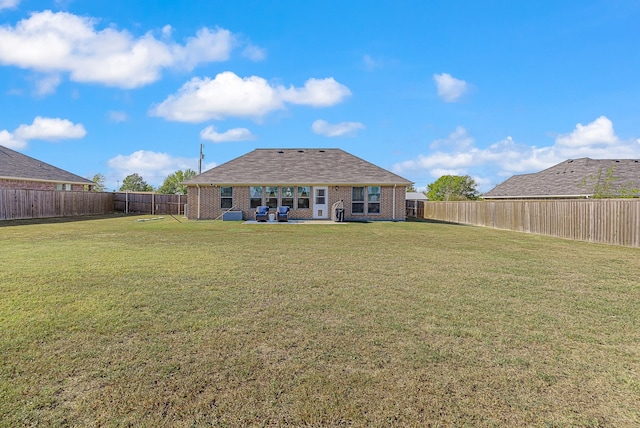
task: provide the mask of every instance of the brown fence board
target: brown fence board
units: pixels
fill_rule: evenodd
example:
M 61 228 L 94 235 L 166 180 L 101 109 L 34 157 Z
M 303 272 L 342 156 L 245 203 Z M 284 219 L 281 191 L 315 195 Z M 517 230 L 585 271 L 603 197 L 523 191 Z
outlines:
M 640 199 L 578 199 L 572 200 L 506 201 L 420 202 L 418 210 L 424 212 L 423 218 L 458 223 L 476 225 L 558 237 L 576 240 L 625 246 L 640 247 Z
M 120 212 L 159 215 L 160 214 L 183 215 L 185 206 L 187 202 L 187 195 L 171 195 L 150 193 L 122 192 L 118 192 L 114 194 L 114 210 Z
M 144 193 L 122 192 L 116 193 L 42 190 L 24 190 L 0 189 L 0 220 L 43 218 L 109 214 L 115 211 L 142 214 L 162 214 L 183 215 L 187 199 L 186 195 L 163 195 L 151 193 Z
M 114 197 L 112 193 L 41 190 L 24 190 L 0 189 L 0 220 L 27 219 L 92 215 L 100 215 L 114 212 Z

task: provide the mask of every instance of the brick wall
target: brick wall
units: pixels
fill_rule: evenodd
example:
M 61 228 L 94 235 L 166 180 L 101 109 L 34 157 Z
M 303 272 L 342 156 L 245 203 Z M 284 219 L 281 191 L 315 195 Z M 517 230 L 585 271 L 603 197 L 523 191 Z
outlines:
M 51 182 L 45 182 L 22 180 L 14 180 L 0 179 L 0 189 L 19 190 L 57 190 L 57 183 Z M 72 184 L 72 188 L 71 191 L 84 191 L 84 185 L 78 184 Z
M 19 180 L 0 180 L 0 189 L 10 189 L 33 190 L 56 190 L 56 183 L 38 182 Z
M 329 211 L 333 203 L 343 199 L 345 210 L 345 220 L 374 221 L 382 220 L 386 221 L 394 219 L 393 212 L 393 194 L 395 189 L 395 220 L 405 220 L 405 202 L 406 188 L 402 186 L 385 186 L 381 187 L 381 214 L 364 215 L 358 214 L 351 214 L 351 208 L 352 186 L 328 186 L 328 205 Z M 219 218 L 226 209 L 220 209 L 220 188 L 216 186 L 200 186 L 200 219 L 210 220 Z M 244 220 L 255 219 L 255 210 L 249 207 L 249 186 L 233 186 L 233 211 L 242 211 Z M 191 185 L 188 189 L 187 202 L 188 206 L 187 215 L 188 219 L 198 219 L 198 188 Z M 313 197 L 310 197 L 310 209 L 292 209 L 289 213 L 289 219 L 313 219 Z

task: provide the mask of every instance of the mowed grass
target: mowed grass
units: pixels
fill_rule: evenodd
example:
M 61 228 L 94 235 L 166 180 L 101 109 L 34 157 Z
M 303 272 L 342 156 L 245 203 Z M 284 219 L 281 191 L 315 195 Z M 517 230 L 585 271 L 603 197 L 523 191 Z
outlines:
M 138 223 L 135 216 L 37 224 L 14 222 L 0 225 L 0 426 L 518 426 L 632 426 L 640 424 L 640 251 L 481 228 L 419 222 L 328 225 L 244 225 L 237 222 L 179 221 L 169 218 Z

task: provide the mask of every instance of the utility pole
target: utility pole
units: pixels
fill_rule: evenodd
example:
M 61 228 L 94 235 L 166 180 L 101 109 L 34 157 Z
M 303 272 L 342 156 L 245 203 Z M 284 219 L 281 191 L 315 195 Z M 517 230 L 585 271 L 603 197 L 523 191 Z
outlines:
M 202 161 L 204 158 L 203 149 L 203 145 L 201 142 L 200 147 L 199 164 L 199 168 L 198 173 L 201 174 L 202 172 Z

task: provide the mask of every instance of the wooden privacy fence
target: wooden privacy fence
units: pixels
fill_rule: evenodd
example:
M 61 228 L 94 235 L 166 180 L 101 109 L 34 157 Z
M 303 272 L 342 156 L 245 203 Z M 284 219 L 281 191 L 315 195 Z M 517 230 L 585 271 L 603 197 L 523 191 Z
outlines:
M 37 190 L 18 190 L 0 189 L 0 220 L 28 219 L 110 214 L 115 211 L 128 213 L 149 214 L 174 214 L 179 215 L 184 214 L 187 199 L 186 195 L 163 195 L 152 193 L 131 193 L 121 192 L 117 193 L 74 191 Z
M 131 213 L 150 214 L 154 215 L 161 214 L 171 214 L 180 215 L 184 214 L 185 206 L 187 202 L 187 195 L 173 195 L 159 194 L 148 192 L 119 192 L 114 194 L 114 210 L 120 212 Z
M 93 215 L 100 215 L 114 212 L 114 195 L 110 193 L 75 191 L 33 190 L 20 190 L 0 189 L 0 220 L 25 219 Z
M 640 199 L 575 199 L 577 200 L 494 201 L 424 202 L 424 218 L 457 223 L 483 226 L 558 237 L 591 242 L 625 246 L 640 247 Z

